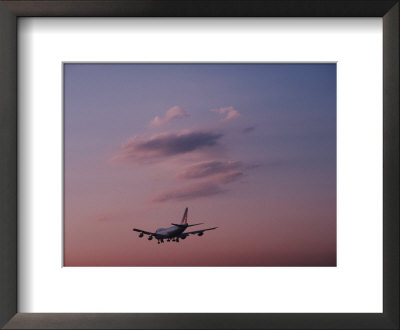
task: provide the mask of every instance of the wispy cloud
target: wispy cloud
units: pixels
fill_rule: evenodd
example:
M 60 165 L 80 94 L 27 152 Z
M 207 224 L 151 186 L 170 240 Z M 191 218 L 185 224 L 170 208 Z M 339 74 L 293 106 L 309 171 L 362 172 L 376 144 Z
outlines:
M 191 179 L 202 178 L 210 176 L 222 174 L 226 174 L 232 171 L 236 171 L 242 167 L 242 163 L 238 161 L 210 160 L 212 161 L 207 161 L 192 165 L 183 170 L 179 177 L 185 179 Z
M 230 183 L 235 181 L 242 177 L 244 174 L 243 172 L 239 171 L 234 171 L 223 174 L 220 174 L 217 179 L 222 183 Z
M 158 202 L 162 202 L 170 200 L 189 200 L 208 197 L 227 192 L 228 190 L 224 188 L 224 185 L 238 180 L 243 176 L 243 172 L 239 170 L 242 166 L 240 162 L 226 161 L 210 161 L 190 166 L 181 173 L 180 177 L 181 179 L 190 180 L 195 179 L 195 183 L 182 187 L 174 188 L 164 192 L 154 198 L 153 201 Z
M 150 127 L 158 127 L 162 126 L 167 123 L 168 123 L 173 120 L 178 119 L 184 118 L 189 116 L 183 109 L 178 106 L 174 106 L 167 110 L 164 116 L 165 117 L 161 117 L 157 116 L 150 121 L 149 126 Z
M 220 119 L 219 122 L 226 122 L 236 118 L 240 116 L 240 114 L 238 110 L 234 109 L 234 107 L 232 106 L 228 106 L 230 107 L 226 107 L 217 109 L 210 110 L 224 116 L 224 118 Z
M 149 138 L 143 138 L 135 136 L 122 145 L 118 153 L 114 156 L 113 160 L 124 161 L 138 164 L 158 160 L 162 158 L 171 157 L 187 153 L 201 149 L 208 148 L 216 146 L 223 135 L 220 133 L 208 131 L 185 131 L 178 133 L 166 133 L 155 135 Z

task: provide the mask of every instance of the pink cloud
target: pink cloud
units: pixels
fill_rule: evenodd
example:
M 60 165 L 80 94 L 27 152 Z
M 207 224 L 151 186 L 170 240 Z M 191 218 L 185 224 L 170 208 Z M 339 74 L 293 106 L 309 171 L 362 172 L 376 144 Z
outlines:
M 234 109 L 233 105 L 228 107 L 226 107 L 212 110 L 212 111 L 222 115 L 225 115 L 224 118 L 220 119 L 219 122 L 226 122 L 231 120 L 240 116 L 240 114 L 238 110 Z
M 121 161 L 139 164 L 173 157 L 206 148 L 210 148 L 218 145 L 220 139 L 223 135 L 219 133 L 207 131 L 184 131 L 179 133 L 164 133 L 155 135 L 149 138 L 138 137 L 136 136 L 132 138 L 122 145 L 119 151 L 113 158 L 113 160 Z
M 179 176 L 179 178 L 184 179 L 199 179 L 203 178 L 212 179 L 216 183 L 229 183 L 237 180 L 244 175 L 243 171 L 250 168 L 249 165 L 243 165 L 241 161 L 219 160 L 211 160 L 188 166 L 190 167 L 185 168 Z
M 222 183 L 228 183 L 236 181 L 244 175 L 244 173 L 240 171 L 233 171 L 224 174 L 220 174 L 217 179 Z
M 190 200 L 199 198 L 203 198 L 227 192 L 227 190 L 223 188 L 223 185 L 236 181 L 244 174 L 239 170 L 242 166 L 240 162 L 226 161 L 208 161 L 190 166 L 181 173 L 179 177 L 182 179 L 188 180 L 195 179 L 196 183 L 182 187 L 178 187 L 164 192 L 156 196 L 153 201 L 158 202 L 162 202 L 170 200 Z
M 243 167 L 242 163 L 238 161 L 213 160 L 212 160 L 188 166 L 179 176 L 180 178 L 187 179 L 191 179 L 202 178 L 210 176 L 219 175 L 225 175 L 232 172 L 237 172 L 237 170 Z
M 183 109 L 178 106 L 174 106 L 167 110 L 165 116 L 163 117 L 156 116 L 149 124 L 149 127 L 159 127 L 173 120 L 178 119 L 184 118 L 189 116 Z

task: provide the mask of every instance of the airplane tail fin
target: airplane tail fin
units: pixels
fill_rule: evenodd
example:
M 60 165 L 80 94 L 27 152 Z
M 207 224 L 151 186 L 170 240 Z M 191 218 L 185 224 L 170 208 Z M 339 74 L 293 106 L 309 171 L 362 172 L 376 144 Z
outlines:
M 181 224 L 186 224 L 188 220 L 188 208 L 186 208 L 182 219 L 181 222 Z

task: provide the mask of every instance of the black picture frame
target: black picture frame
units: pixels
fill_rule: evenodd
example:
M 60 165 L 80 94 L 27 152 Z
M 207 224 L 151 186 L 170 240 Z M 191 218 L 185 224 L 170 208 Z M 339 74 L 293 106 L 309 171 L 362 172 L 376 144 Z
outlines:
M 19 329 L 27 328 L 76 329 L 215 329 L 399 329 L 399 12 L 399 0 L 209 0 L 129 0 L 41 1 L 1 0 L 0 5 L 0 216 L 0 327 Z M 17 170 L 18 166 L 17 151 L 18 142 L 17 127 L 17 19 L 26 16 L 49 17 L 83 17 L 88 16 L 111 17 L 383 17 L 383 97 L 384 149 L 383 168 L 383 232 L 384 236 L 383 259 L 384 263 L 383 272 L 383 313 L 289 314 L 220 314 L 216 313 L 154 314 L 121 314 L 21 313 L 17 313 L 17 225 L 18 185 Z

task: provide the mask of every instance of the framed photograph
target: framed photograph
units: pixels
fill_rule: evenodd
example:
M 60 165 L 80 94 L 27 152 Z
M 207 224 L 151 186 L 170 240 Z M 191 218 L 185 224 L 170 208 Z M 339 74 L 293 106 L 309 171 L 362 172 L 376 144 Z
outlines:
M 159 1 L 153 2 L 139 1 L 0 1 L 0 35 L 1 139 L 1 261 L 1 325 L 5 328 L 152 328 L 353 329 L 398 328 L 399 164 L 399 1 L 245 1 Z

